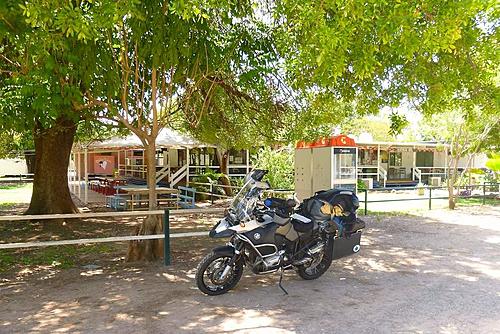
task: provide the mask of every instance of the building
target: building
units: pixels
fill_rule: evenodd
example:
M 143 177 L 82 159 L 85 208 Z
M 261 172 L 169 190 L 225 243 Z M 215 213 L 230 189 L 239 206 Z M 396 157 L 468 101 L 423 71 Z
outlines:
M 358 148 L 357 168 L 358 178 L 370 178 L 374 180 L 375 184 L 386 185 L 413 185 L 419 182 L 430 184 L 433 182 L 438 183 L 446 178 L 448 171 L 448 167 L 450 158 L 449 149 L 449 145 L 440 143 L 418 142 L 399 143 L 395 142 L 360 142 L 356 144 Z M 485 168 L 485 163 L 487 159 L 486 155 L 482 154 L 478 154 L 473 157 L 469 168 Z M 459 170 L 467 169 L 467 158 L 461 158 L 458 163 Z
M 145 179 L 147 171 L 144 159 L 144 150 L 141 142 L 138 137 L 133 134 L 125 137 L 114 137 L 103 141 L 86 144 L 80 143 L 74 146 L 70 165 L 75 173 L 69 173 L 77 179 L 82 180 L 98 176 L 118 176 Z M 170 129 L 161 129 L 156 141 L 156 169 L 157 183 L 163 183 L 173 187 L 180 183 L 187 184 L 191 178 L 204 172 L 207 168 L 220 173 L 220 163 L 215 146 L 201 143 L 190 137 Z M 229 150 L 227 174 L 231 177 L 245 176 L 251 168 L 249 153 L 245 150 Z
M 338 188 L 355 190 L 360 179 L 370 188 L 377 187 L 391 187 L 414 186 L 420 183 L 440 186 L 449 174 L 450 148 L 448 144 L 420 142 L 365 142 L 357 143 L 350 137 L 342 135 L 325 138 L 321 138 L 313 142 L 298 142 L 295 151 L 295 188 L 298 198 L 305 198 L 311 196 L 317 191 L 325 189 Z M 462 171 L 468 168 L 485 168 L 486 157 L 483 153 L 474 156 L 470 162 L 465 158 L 458 160 L 458 169 Z

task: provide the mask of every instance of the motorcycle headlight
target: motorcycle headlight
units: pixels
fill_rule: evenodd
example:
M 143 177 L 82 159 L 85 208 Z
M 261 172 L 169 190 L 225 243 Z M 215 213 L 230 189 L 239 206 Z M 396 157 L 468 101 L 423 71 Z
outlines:
M 222 219 L 218 224 L 216 228 L 215 227 L 215 232 L 218 233 L 219 233 L 227 229 L 231 226 L 227 220 L 226 219 Z

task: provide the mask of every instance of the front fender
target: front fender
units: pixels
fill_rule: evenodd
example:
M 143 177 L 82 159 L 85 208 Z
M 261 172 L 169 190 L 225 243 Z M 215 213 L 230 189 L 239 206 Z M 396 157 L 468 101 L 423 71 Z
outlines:
M 230 237 L 236 232 L 228 227 L 232 226 L 226 221 L 226 217 L 214 225 L 209 233 L 209 237 L 214 238 L 225 238 Z
M 215 254 L 219 254 L 223 255 L 232 256 L 235 254 L 235 248 L 232 246 L 226 245 L 224 246 L 220 246 L 213 249 L 213 251 Z

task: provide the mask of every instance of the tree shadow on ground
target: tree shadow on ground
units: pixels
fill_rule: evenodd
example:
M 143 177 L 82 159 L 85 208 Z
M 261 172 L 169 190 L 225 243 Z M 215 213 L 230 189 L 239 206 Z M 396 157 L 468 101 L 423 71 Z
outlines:
M 223 296 L 211 297 L 203 295 L 196 289 L 193 278 L 197 261 L 212 247 L 220 242 L 202 238 L 174 239 L 173 266 L 166 268 L 159 264 L 117 264 L 91 270 L 73 269 L 58 272 L 51 277 L 4 282 L 0 287 L 2 309 L 0 313 L 0 331 L 41 332 L 68 331 L 145 332 L 160 331 L 170 333 L 273 332 L 358 332 L 480 332 L 489 330 L 498 324 L 500 311 L 500 237 L 498 211 L 484 214 L 492 221 L 463 212 L 454 213 L 449 217 L 428 218 L 414 216 L 367 218 L 367 228 L 362 239 L 362 250 L 358 255 L 336 261 L 325 275 L 316 281 L 303 281 L 293 272 L 286 272 L 284 284 L 290 294 L 286 296 L 277 288 L 278 275 L 256 276 L 247 272 L 235 290 Z

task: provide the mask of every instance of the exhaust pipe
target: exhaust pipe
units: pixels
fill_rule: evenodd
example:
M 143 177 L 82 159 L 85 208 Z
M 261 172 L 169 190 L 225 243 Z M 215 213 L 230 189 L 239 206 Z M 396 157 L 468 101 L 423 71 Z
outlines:
M 309 249 L 308 250 L 307 252 L 309 255 L 313 255 L 318 253 L 324 249 L 325 244 L 321 242 L 316 245 Z
M 309 256 L 313 256 L 315 255 L 324 249 L 325 244 L 323 242 L 319 242 L 318 244 L 307 250 L 307 255 L 303 258 L 292 263 L 296 266 L 305 265 L 306 265 L 310 264 L 313 260 L 314 259 Z
M 299 260 L 298 260 L 294 262 L 293 263 L 294 266 L 298 266 L 310 264 L 312 262 L 312 258 L 308 257 L 304 257 L 303 259 Z

